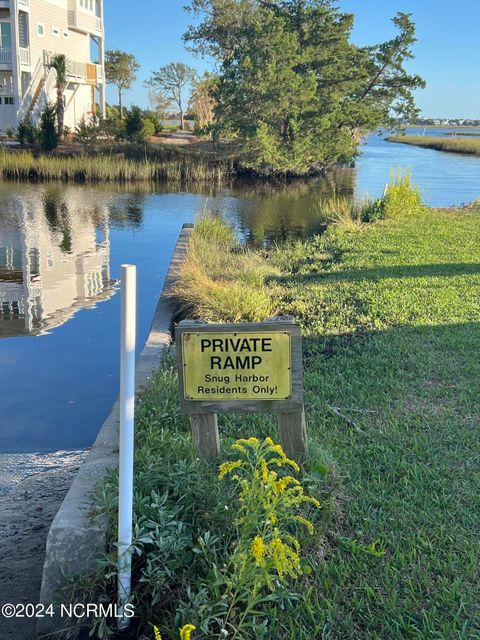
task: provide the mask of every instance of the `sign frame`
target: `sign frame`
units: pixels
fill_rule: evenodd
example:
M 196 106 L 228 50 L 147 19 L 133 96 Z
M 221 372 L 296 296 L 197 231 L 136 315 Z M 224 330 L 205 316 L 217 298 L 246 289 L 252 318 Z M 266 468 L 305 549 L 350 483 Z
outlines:
M 303 410 L 303 375 L 301 329 L 289 315 L 285 317 L 272 318 L 264 322 L 252 323 L 237 323 L 207 324 L 202 321 L 184 320 L 175 328 L 176 355 L 179 380 L 180 403 L 183 412 L 188 415 L 236 412 L 252 412 L 291 413 Z M 183 348 L 183 335 L 196 332 L 204 334 L 215 333 L 254 333 L 258 334 L 285 333 L 290 336 L 290 347 L 291 365 L 290 369 L 291 383 L 291 396 L 283 399 L 228 399 L 222 400 L 216 399 L 196 400 L 186 399 L 185 394 L 184 357 Z M 228 373 L 234 374 L 235 370 Z

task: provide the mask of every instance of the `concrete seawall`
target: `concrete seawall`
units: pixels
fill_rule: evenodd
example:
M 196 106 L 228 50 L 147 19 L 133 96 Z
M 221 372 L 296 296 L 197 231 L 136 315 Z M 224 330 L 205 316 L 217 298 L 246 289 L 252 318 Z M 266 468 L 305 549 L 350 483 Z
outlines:
M 119 411 L 118 398 L 104 423 L 85 461 L 80 468 L 51 526 L 48 534 L 40 600 L 45 605 L 59 601 L 58 589 L 63 585 L 65 575 L 85 576 L 93 571 L 96 561 L 106 552 L 106 520 L 91 521 L 92 495 L 96 487 L 108 470 L 118 465 Z M 171 342 L 170 330 L 175 310 L 165 294 L 175 280 L 187 247 L 192 225 L 184 225 L 177 241 L 164 284 L 152 321 L 150 332 L 136 364 L 136 393 L 141 392 L 146 386 L 153 371 L 161 365 L 164 350 Z M 62 628 L 62 620 L 47 617 L 39 620 L 37 631 L 42 634 L 51 632 Z M 64 620 L 63 625 L 71 624 L 70 620 Z

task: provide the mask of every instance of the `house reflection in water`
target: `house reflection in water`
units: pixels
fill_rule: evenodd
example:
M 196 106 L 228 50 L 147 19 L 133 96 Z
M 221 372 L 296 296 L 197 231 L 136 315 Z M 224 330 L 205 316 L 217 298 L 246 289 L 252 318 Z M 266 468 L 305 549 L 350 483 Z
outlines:
M 11 200 L 2 204 L 2 217 L 0 221 L 0 337 L 11 337 L 21 335 L 37 335 L 65 323 L 80 309 L 95 306 L 97 302 L 111 297 L 114 292 L 109 271 L 109 238 L 108 211 L 106 207 L 87 216 L 80 202 L 77 207 L 70 197 L 67 205 L 60 191 L 47 189 L 42 200 L 29 199 L 27 203 Z

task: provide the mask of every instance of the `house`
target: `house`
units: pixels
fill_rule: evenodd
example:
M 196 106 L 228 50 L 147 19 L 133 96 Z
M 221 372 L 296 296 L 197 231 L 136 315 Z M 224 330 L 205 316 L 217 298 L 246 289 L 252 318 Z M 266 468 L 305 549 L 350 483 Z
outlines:
M 73 191 L 69 193 L 68 205 L 58 193 L 45 190 L 42 196 L 33 193 L 22 205 L 14 198 L 4 194 L 2 202 L 2 216 L 0 220 L 0 338 L 41 334 L 65 323 L 79 310 L 93 307 L 114 295 L 110 273 L 109 211 L 105 204 L 100 201 L 94 217 L 84 209 L 84 193 Z
M 64 93 L 65 107 L 65 125 L 73 129 L 83 117 L 88 118 L 99 107 L 101 114 L 105 109 L 104 34 L 103 13 L 103 0 L 0 0 L 0 131 L 4 131 L 30 119 L 37 124 L 46 103 L 56 101 L 56 72 L 48 66 L 55 53 L 66 55 L 68 84 Z

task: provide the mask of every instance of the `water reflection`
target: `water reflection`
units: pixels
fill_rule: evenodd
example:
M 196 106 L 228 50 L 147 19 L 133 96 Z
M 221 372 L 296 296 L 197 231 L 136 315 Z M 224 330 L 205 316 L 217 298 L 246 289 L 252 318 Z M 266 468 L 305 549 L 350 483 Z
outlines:
M 114 291 L 110 277 L 109 256 L 110 250 L 108 208 L 95 208 L 90 217 L 78 212 L 79 204 L 70 193 L 67 204 L 65 187 L 54 186 L 44 189 L 43 198 L 21 200 L 16 198 L 4 200 L 0 225 L 0 337 L 10 337 L 20 335 L 36 335 L 63 324 L 80 308 L 95 306 L 98 302 L 110 298 Z
M 322 231 L 325 227 L 325 220 L 321 210 L 321 202 L 336 194 L 350 199 L 354 198 L 356 175 L 351 169 L 339 169 L 322 178 L 291 182 L 286 184 L 273 184 L 269 183 L 253 184 L 249 183 L 233 186 L 230 191 L 230 197 L 227 202 L 217 198 L 210 208 L 217 211 L 237 226 L 245 240 L 252 244 L 267 244 L 275 240 L 283 240 L 289 237 L 300 237 Z

